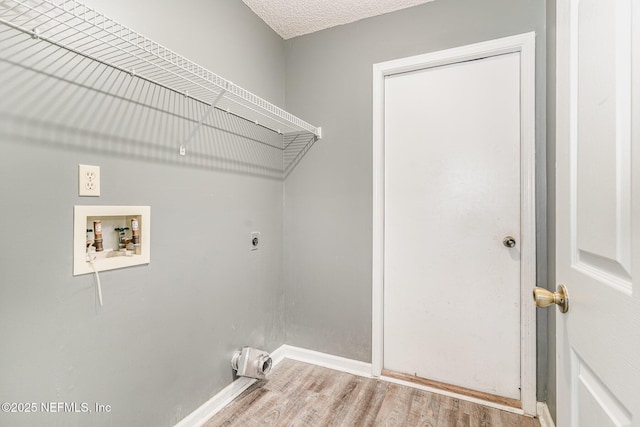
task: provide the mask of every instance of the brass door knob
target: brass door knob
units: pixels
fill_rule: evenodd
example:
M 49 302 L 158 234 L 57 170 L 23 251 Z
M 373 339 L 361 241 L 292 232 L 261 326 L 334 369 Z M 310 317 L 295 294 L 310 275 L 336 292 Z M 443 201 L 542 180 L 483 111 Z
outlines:
M 533 291 L 533 297 L 537 307 L 546 307 L 552 304 L 557 304 L 559 309 L 562 313 L 566 313 L 569 308 L 569 299 L 566 287 L 560 283 L 557 288 L 557 292 L 552 292 L 544 288 L 539 287 L 535 287 Z

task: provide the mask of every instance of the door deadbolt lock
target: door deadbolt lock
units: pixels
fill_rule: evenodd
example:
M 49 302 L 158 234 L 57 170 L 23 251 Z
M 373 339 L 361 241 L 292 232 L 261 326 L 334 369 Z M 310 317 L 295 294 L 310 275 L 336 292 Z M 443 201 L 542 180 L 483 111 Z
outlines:
M 512 248 L 516 246 L 516 241 L 514 237 L 510 236 L 506 236 L 503 240 L 503 244 L 505 247 Z

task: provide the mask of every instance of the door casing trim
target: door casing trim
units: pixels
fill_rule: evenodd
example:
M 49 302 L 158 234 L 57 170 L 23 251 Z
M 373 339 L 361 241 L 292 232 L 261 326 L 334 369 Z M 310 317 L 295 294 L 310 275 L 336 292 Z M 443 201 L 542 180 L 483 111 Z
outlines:
M 525 414 L 535 416 L 537 412 L 536 393 L 536 314 L 531 291 L 536 285 L 536 229 L 535 206 L 535 32 L 522 34 L 406 58 L 373 64 L 373 240 L 372 265 L 372 376 L 380 377 L 383 368 L 384 322 L 383 316 L 384 300 L 384 185 L 385 181 L 384 148 L 384 94 L 385 76 L 510 53 L 520 52 L 521 174 L 521 367 L 522 408 Z

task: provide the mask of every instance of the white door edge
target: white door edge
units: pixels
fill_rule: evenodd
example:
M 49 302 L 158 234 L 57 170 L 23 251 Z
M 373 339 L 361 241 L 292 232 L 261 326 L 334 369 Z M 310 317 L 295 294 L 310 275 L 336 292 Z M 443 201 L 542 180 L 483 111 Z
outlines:
M 535 32 L 522 34 L 431 53 L 379 63 L 373 65 L 373 227 L 372 282 L 372 374 L 380 377 L 383 367 L 384 335 L 383 311 L 384 243 L 384 87 L 385 76 L 514 52 L 520 52 L 521 122 L 521 242 L 521 368 L 522 408 L 525 414 L 535 416 L 537 412 L 536 389 L 536 315 L 531 292 L 536 285 L 536 234 L 535 211 Z

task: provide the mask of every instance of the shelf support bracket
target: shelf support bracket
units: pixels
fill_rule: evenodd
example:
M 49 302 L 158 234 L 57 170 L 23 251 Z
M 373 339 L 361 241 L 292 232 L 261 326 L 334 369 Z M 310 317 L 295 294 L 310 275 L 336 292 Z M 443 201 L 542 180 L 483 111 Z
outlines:
M 186 147 L 195 136 L 201 127 L 205 120 L 209 119 L 208 118 L 214 110 L 219 101 L 224 95 L 227 92 L 223 88 L 201 117 L 199 121 L 191 130 L 188 136 L 180 146 L 179 152 L 181 156 L 186 156 Z

